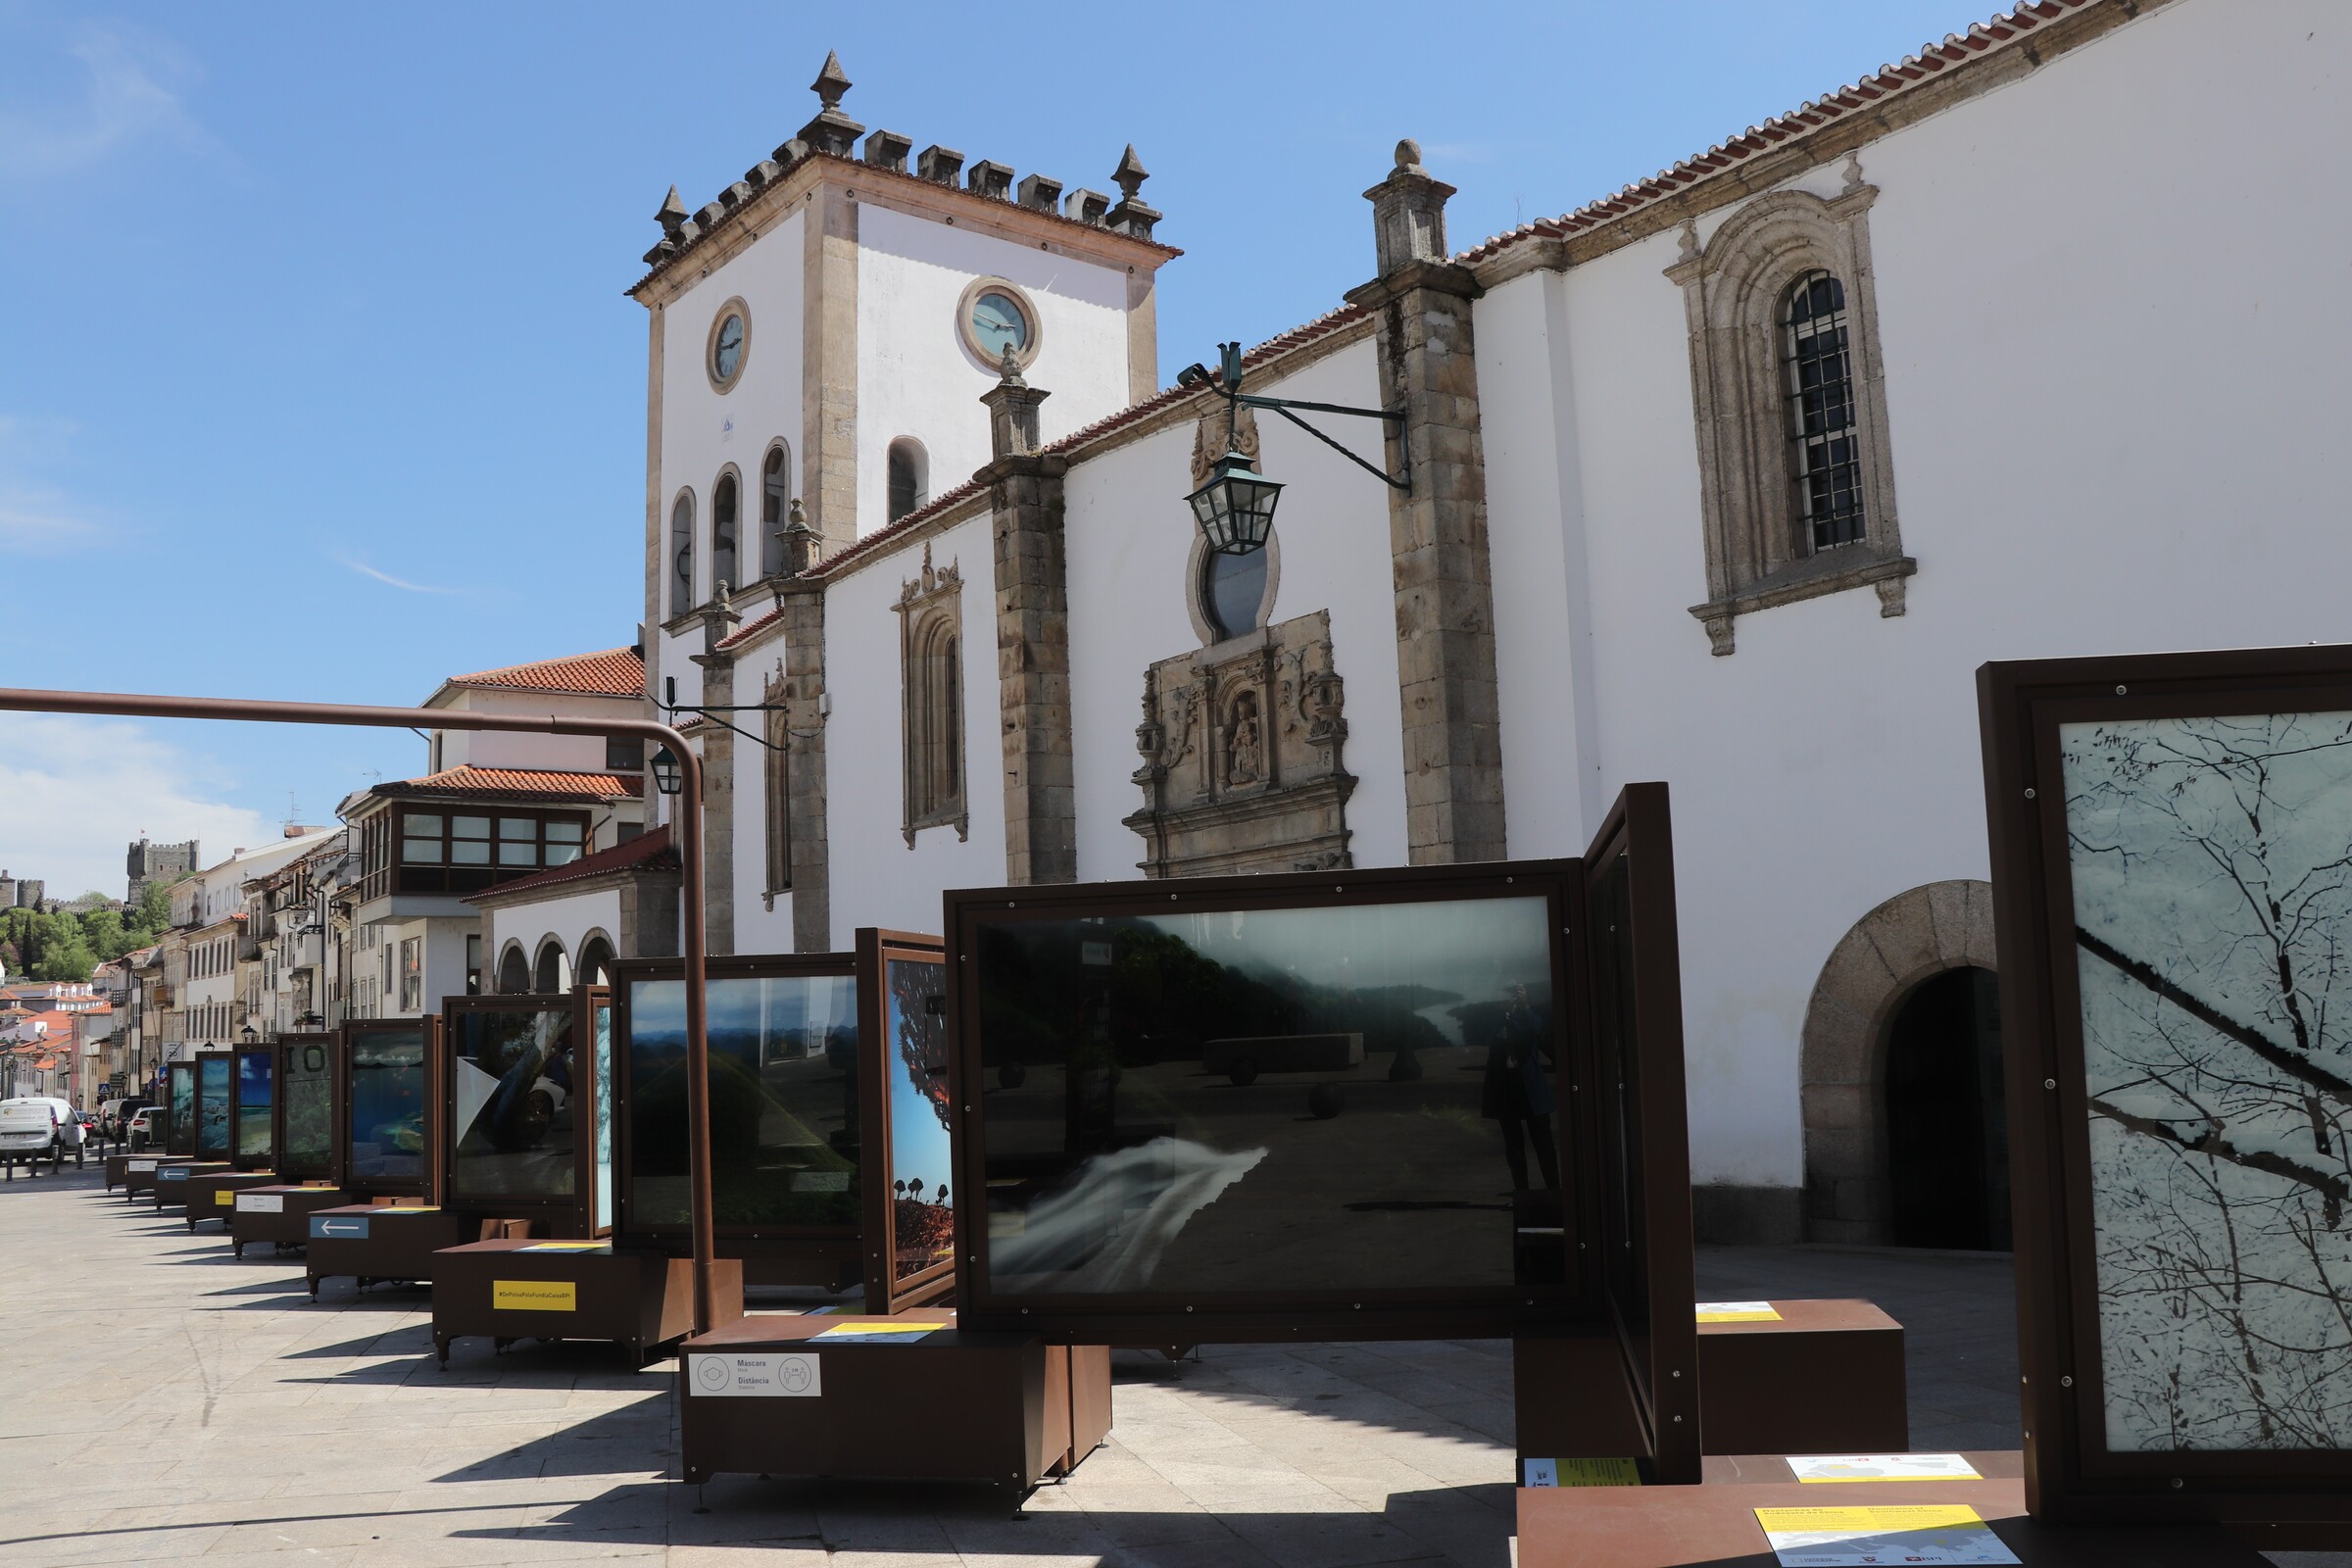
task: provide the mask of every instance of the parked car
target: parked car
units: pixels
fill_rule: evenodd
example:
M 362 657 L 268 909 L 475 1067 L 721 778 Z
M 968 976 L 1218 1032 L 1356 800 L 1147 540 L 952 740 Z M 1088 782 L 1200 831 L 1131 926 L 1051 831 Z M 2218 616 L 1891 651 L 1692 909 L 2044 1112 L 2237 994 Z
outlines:
M 142 1152 L 160 1145 L 167 1112 L 161 1104 L 142 1104 L 131 1114 L 127 1123 L 127 1146 L 133 1152 Z
M 53 1172 L 60 1170 L 70 1150 L 78 1168 L 84 1161 L 86 1131 L 81 1114 L 65 1100 L 45 1097 L 25 1097 L 0 1102 L 0 1161 L 4 1161 L 11 1181 L 19 1163 L 30 1168 L 46 1158 Z
M 102 1138 L 109 1142 L 120 1142 L 125 1137 L 129 1120 L 136 1110 L 150 1102 L 145 1097 L 126 1097 L 102 1102 L 97 1112 L 97 1128 Z

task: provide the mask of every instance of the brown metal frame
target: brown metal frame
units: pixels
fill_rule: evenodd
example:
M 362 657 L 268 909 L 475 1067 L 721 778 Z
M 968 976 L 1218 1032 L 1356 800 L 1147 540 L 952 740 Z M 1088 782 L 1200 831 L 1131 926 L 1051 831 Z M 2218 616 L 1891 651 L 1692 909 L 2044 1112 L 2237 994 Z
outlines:
M 232 1047 L 229 1121 L 229 1152 L 227 1156 L 233 1168 L 239 1170 L 273 1169 L 279 1144 L 280 1118 L 277 1096 L 281 1062 L 277 1045 L 274 1041 Z M 256 1055 L 268 1058 L 270 1064 L 271 1094 L 270 1150 L 258 1164 L 249 1156 L 242 1155 L 237 1149 L 242 1112 L 243 1058 Z
M 673 845 L 681 860 L 681 961 L 689 978 L 686 1002 L 687 1049 L 692 1069 L 689 1087 L 690 1201 L 695 1262 L 695 1321 L 699 1332 L 714 1326 L 717 1298 L 710 1206 L 705 998 L 700 980 L 707 950 L 702 759 L 681 733 L 670 725 L 640 719 L 605 719 L 556 714 L 491 714 L 451 710 L 8 688 L 0 690 L 0 710 L 410 729 L 456 729 L 633 738 L 668 749 L 679 770 L 681 792 L 671 798 Z
M 2328 1546 L 2352 1543 L 2352 1450 L 2206 1451 L 2122 1454 L 2106 1449 L 2082 1046 L 2059 725 L 2106 719 L 2352 710 L 2352 645 L 1986 663 L 1978 672 L 2013 1172 L 2015 1247 L 2028 1505 L 2035 1517 L 2065 1522 L 2219 1520 L 2248 1531 L 2265 1546 Z
M 895 1146 L 892 1140 L 892 1091 L 897 1063 L 887 1027 L 886 1006 L 889 961 L 899 959 L 939 964 L 946 975 L 944 944 L 939 937 L 861 927 L 856 934 L 858 1018 L 861 1042 L 874 1041 L 877 1049 L 863 1054 L 876 1066 L 861 1087 L 862 1147 L 875 1152 L 862 1157 L 864 1291 L 868 1311 L 892 1312 L 943 1302 L 956 1289 L 956 1249 L 947 1257 L 902 1281 L 896 1277 Z
M 337 1152 L 336 1175 L 339 1186 L 359 1200 L 379 1197 L 422 1197 L 435 1205 L 441 1201 L 441 1163 L 434 1155 L 441 1138 L 442 1105 L 439 1078 L 441 1070 L 441 1020 L 436 1014 L 414 1017 L 346 1020 L 335 1054 L 334 1102 Z M 370 1034 L 420 1034 L 423 1053 L 424 1146 L 420 1176 L 412 1180 L 358 1176 L 352 1167 L 355 1141 L 349 1124 L 352 1112 L 352 1059 L 360 1039 Z
M 439 1126 L 434 1144 L 437 1187 L 448 1204 L 470 1210 L 495 1211 L 502 1216 L 538 1219 L 550 1227 L 549 1235 L 590 1239 L 599 1234 L 595 1213 L 596 1153 L 595 1126 L 599 1094 L 594 1079 L 594 1010 L 612 1000 L 607 987 L 578 985 L 570 993 L 454 996 L 444 999 L 437 1057 L 438 1080 L 435 1090 Z M 572 1030 L 572 1105 L 574 1190 L 569 1197 L 556 1198 L 467 1194 L 459 1190 L 455 1146 L 464 1133 L 457 1123 L 455 1055 L 460 1036 L 459 1019 L 469 1013 L 552 1012 L 569 1010 Z
M 163 1153 L 168 1157 L 194 1159 L 195 1138 L 196 1073 L 193 1058 L 166 1063 L 164 1091 L 167 1125 Z M 190 1085 L 187 1099 L 190 1114 L 184 1127 L 179 1123 L 174 1102 L 178 1099 L 172 1086 L 172 1076 L 185 1073 Z
M 278 1052 L 273 1118 L 273 1145 L 277 1170 L 289 1183 L 334 1179 L 342 1168 L 338 1154 L 343 1139 L 336 1097 L 338 1036 L 328 1032 L 282 1033 L 274 1043 Z M 288 1065 L 296 1052 L 315 1047 L 324 1052 L 328 1122 L 328 1155 L 323 1165 L 299 1164 L 289 1156 L 287 1138 Z

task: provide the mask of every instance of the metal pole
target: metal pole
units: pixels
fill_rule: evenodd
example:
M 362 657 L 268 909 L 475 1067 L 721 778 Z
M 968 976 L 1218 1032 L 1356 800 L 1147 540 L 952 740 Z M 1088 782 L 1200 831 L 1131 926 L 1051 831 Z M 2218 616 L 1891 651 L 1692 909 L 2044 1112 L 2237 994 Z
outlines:
M 709 1140 L 707 989 L 701 761 L 682 734 L 665 724 L 640 719 L 596 719 L 550 714 L 498 716 L 447 710 L 214 698 L 0 688 L 0 710 L 411 729 L 431 728 L 633 737 L 669 749 L 680 764 L 682 783 L 672 823 L 681 863 L 682 946 L 686 1006 L 691 1223 L 696 1332 L 715 1327 L 714 1242 Z

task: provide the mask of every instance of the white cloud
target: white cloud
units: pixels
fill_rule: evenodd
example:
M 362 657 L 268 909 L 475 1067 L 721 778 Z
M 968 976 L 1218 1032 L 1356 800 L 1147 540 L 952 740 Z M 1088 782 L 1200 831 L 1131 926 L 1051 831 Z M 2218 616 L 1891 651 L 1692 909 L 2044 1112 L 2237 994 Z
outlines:
M 59 554 L 95 543 L 103 532 L 97 523 L 62 492 L 48 487 L 26 485 L 0 476 L 0 552 L 47 555 Z
M 464 591 L 457 588 L 416 584 L 392 575 L 356 559 L 338 554 L 334 558 L 338 564 L 355 572 L 378 582 L 406 592 L 436 595 L 454 595 Z
M 196 838 L 208 862 L 225 858 L 234 848 L 266 846 L 280 837 L 281 827 L 256 812 L 206 797 L 213 779 L 211 764 L 157 737 L 136 721 L 70 715 L 0 712 L 0 868 L 46 883 L 47 896 L 69 898 L 93 889 L 120 899 L 125 890 L 124 849 L 143 834 L 162 843 Z
M 192 83 L 199 74 L 191 61 L 167 42 L 120 24 L 92 24 L 78 29 L 65 51 L 83 69 L 76 101 L 16 108 L 0 114 L 0 178 L 42 179 L 83 172 L 128 147 L 155 140 L 168 141 L 219 160 L 233 161 L 225 148 L 189 114 L 178 87 Z

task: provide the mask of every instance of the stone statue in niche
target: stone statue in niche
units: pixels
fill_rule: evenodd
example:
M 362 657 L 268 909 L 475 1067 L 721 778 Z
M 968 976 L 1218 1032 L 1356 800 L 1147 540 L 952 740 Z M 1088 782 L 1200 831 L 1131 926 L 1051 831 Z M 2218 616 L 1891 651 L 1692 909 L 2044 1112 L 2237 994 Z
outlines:
M 1343 767 L 1345 683 L 1336 671 L 1327 612 L 1317 611 L 1225 645 L 1218 659 L 1201 650 L 1155 662 L 1147 671 L 1136 740 L 1141 763 L 1133 775 L 1146 804 L 1124 821 L 1145 840 L 1147 858 L 1139 865 L 1150 877 L 1341 868 L 1350 864 L 1345 809 L 1355 781 Z
M 1259 782 L 1262 776 L 1257 694 L 1253 691 L 1244 691 L 1235 698 L 1227 730 L 1227 757 L 1226 783 L 1236 787 Z

